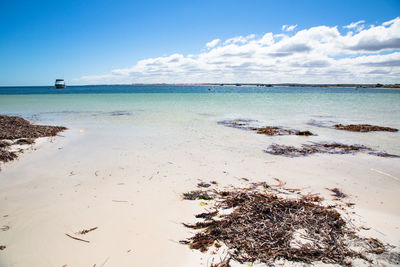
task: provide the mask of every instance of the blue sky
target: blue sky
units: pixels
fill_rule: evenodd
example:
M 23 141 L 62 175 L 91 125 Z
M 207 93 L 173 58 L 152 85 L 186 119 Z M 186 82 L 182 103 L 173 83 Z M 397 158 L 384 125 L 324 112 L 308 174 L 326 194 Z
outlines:
M 12 1 L 0 0 L 0 86 L 17 85 L 49 85 L 54 83 L 55 78 L 63 78 L 70 84 L 157 82 L 307 82 L 319 81 L 344 82 L 357 80 L 366 81 L 365 74 L 369 81 L 384 82 L 398 82 L 400 38 L 396 22 L 384 25 L 388 30 L 382 33 L 376 30 L 374 37 L 365 33 L 365 37 L 356 35 L 400 16 L 400 0 L 329 1 L 280 1 L 236 0 L 170 1 Z M 335 27 L 340 34 L 328 41 L 340 46 L 347 45 L 350 52 L 332 53 L 321 47 L 325 34 Z M 368 40 L 375 43 L 372 39 L 387 35 L 391 36 L 376 42 L 382 44 L 379 48 L 363 47 L 359 50 L 351 49 L 350 42 Z M 356 67 L 348 65 L 348 69 L 339 69 L 338 64 L 347 65 L 346 61 L 337 60 L 358 57 L 360 66 L 369 67 L 361 74 L 355 71 Z M 318 44 L 310 37 L 312 28 L 327 26 Z M 260 40 L 266 33 L 271 33 L 273 41 L 256 48 L 250 42 Z M 288 40 L 302 30 L 310 32 L 292 40 L 300 45 L 289 53 L 287 47 L 292 46 Z M 350 30 L 355 38 L 338 43 Z M 263 59 L 261 47 L 273 51 Z M 218 44 L 206 46 L 210 41 L 218 39 Z M 223 69 L 223 73 L 216 73 L 214 68 Z M 210 62 L 213 57 L 218 58 L 218 62 Z M 355 26 L 348 26 L 356 22 L 361 22 Z M 245 39 L 233 39 L 241 36 Z M 322 59 L 318 63 L 319 54 Z

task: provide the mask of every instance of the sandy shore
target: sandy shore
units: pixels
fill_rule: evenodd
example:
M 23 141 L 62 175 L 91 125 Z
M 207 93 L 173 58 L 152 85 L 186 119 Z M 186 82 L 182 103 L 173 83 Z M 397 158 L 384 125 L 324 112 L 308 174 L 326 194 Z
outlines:
M 201 122 L 193 122 L 194 125 L 183 125 L 179 130 L 160 125 L 137 128 L 125 124 L 117 131 L 110 127 L 72 127 L 50 142 L 45 140 L 34 145 L 35 150 L 27 151 L 17 161 L 6 164 L 0 174 L 0 227 L 9 226 L 7 230 L 0 230 L 0 245 L 6 245 L 6 249 L 0 252 L 0 266 L 207 266 L 208 259 L 206 255 L 177 243 L 191 235 L 192 231 L 182 226 L 181 222 L 195 222 L 194 215 L 204 209 L 195 202 L 183 201 L 180 195 L 184 192 L 195 189 L 199 180 L 208 181 L 217 180 L 221 187 L 229 185 L 245 186 L 246 182 L 242 178 L 248 178 L 250 182 L 263 181 L 273 184 L 275 177 L 287 182 L 288 187 L 302 188 L 304 192 L 317 192 L 327 199 L 332 199 L 326 187 L 339 187 L 349 196 L 348 201 L 356 203 L 352 217 L 358 223 L 372 228 L 362 233 L 400 247 L 400 193 L 400 158 L 382 158 L 366 154 L 346 155 L 315 155 L 307 157 L 287 158 L 264 154 L 260 148 L 268 146 L 272 139 L 225 127 L 217 135 L 201 129 Z M 85 235 L 78 235 L 91 243 L 78 241 L 67 237 L 65 233 L 77 236 L 76 232 L 93 227 L 99 228 Z

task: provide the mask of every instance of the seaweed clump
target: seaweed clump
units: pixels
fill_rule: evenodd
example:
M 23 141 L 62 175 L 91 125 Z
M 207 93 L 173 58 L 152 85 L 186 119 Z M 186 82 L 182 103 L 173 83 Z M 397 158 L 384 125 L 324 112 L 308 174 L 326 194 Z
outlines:
M 280 155 L 288 157 L 294 157 L 305 156 L 316 153 L 335 154 L 353 154 L 357 152 L 368 152 L 368 154 L 376 156 L 383 157 L 399 158 L 400 156 L 383 152 L 375 151 L 368 147 L 361 145 L 350 145 L 338 143 L 314 143 L 310 144 L 303 144 L 299 147 L 290 146 L 274 144 L 270 145 L 264 152 L 274 155 Z
M 381 255 L 387 255 L 390 247 L 376 239 L 359 237 L 353 225 L 346 222 L 338 211 L 332 206 L 325 206 L 318 202 L 321 200 L 303 196 L 292 199 L 280 197 L 274 189 L 261 191 L 249 188 L 237 188 L 227 191 L 213 191 L 215 198 L 211 207 L 214 211 L 196 215 L 196 217 L 205 219 L 194 224 L 182 224 L 186 227 L 200 230 L 194 236 L 179 242 L 187 245 L 191 248 L 205 252 L 214 246 L 217 250 L 224 244 L 227 256 L 219 263 L 210 266 L 230 266 L 229 262 L 233 260 L 242 263 L 264 263 L 271 267 L 278 260 L 307 263 L 319 262 L 351 266 L 353 259 L 360 259 L 371 264 L 375 261 L 371 256 Z M 218 216 L 219 211 L 230 209 L 234 211 L 222 216 Z
M 361 132 L 380 131 L 396 132 L 399 130 L 394 128 L 388 127 L 380 126 L 365 124 L 353 124 L 347 125 L 339 124 L 335 124 L 334 127 L 339 130 L 344 130 L 348 131 Z
M 243 119 L 239 119 L 235 120 L 228 120 L 220 121 L 217 123 L 226 126 L 241 129 L 249 130 L 257 132 L 257 134 L 261 134 L 271 136 L 291 135 L 306 136 L 310 136 L 315 135 L 311 132 L 307 130 L 305 131 L 304 131 L 289 129 L 281 127 L 273 126 L 264 126 L 262 127 L 254 126 L 259 122 L 255 120 Z
M 41 137 L 47 137 L 56 136 L 59 132 L 67 129 L 66 127 L 58 126 L 32 125 L 29 121 L 22 118 L 14 116 L 0 115 L 0 162 L 6 162 L 14 160 L 18 157 L 17 153 L 8 149 L 13 145 L 29 145 L 34 143 L 34 139 Z
M 55 126 L 33 125 L 28 121 L 22 118 L 15 116 L 0 115 L 0 139 L 8 139 L 31 138 L 37 138 L 42 137 L 57 136 L 58 132 L 63 131 L 68 128 L 60 126 Z
M 195 200 L 199 199 L 204 200 L 212 200 L 214 197 L 212 195 L 205 191 L 197 190 L 198 191 L 194 191 L 188 192 L 183 194 L 183 198 L 186 200 Z
M 271 126 L 264 126 L 266 127 L 256 128 L 252 128 L 252 130 L 257 131 L 257 134 L 262 134 L 271 136 L 278 135 L 291 135 L 306 136 L 310 136 L 314 135 L 313 133 L 307 130 L 305 131 L 301 131 L 297 130 L 287 129 L 279 127 Z
M 299 147 L 289 146 L 274 144 L 268 147 L 264 152 L 274 155 L 280 155 L 292 157 L 304 156 L 316 153 L 341 154 L 346 154 L 358 152 L 371 150 L 370 148 L 360 145 L 351 145 L 336 143 L 315 143 L 311 144 L 304 144 Z

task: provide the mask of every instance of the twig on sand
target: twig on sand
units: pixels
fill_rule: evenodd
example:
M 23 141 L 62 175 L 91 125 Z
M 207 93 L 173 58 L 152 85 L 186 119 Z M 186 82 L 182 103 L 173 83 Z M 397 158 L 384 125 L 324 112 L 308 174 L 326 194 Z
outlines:
M 272 185 L 275 187 L 280 188 L 284 186 L 285 184 L 286 186 L 286 182 L 284 182 L 281 180 L 277 178 L 272 178 L 279 183 L 277 184 L 279 185 Z
M 93 227 L 95 228 L 85 229 L 83 230 L 76 233 L 76 234 L 80 234 L 83 235 L 88 233 L 97 229 L 99 227 Z
M 102 267 L 108 262 L 108 261 L 110 257 L 105 258 L 107 259 L 102 263 L 103 264 L 99 266 Z
M 156 172 L 156 173 L 151 176 L 148 180 L 152 180 L 154 176 L 159 174 L 159 171 Z
M 65 235 L 71 238 L 76 240 L 81 241 L 88 243 L 90 243 L 90 241 L 78 238 L 70 235 L 66 233 L 65 234 Z
M 111 200 L 114 202 L 127 202 L 129 201 L 123 200 Z

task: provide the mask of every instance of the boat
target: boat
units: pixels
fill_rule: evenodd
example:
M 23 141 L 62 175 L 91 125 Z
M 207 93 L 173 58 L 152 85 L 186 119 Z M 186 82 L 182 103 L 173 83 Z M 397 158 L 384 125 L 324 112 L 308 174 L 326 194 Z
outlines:
M 56 79 L 55 84 L 56 89 L 62 89 L 66 87 L 64 79 Z

